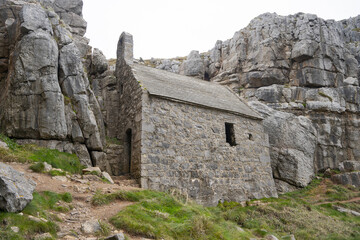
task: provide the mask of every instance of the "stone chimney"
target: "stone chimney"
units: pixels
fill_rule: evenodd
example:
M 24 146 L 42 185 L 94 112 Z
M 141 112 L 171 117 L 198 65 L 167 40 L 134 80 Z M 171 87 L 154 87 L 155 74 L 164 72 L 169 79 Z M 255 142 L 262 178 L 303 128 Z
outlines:
M 127 65 L 128 64 L 132 64 L 133 62 L 133 37 L 131 34 L 124 32 L 123 32 L 120 37 L 118 42 L 117 49 L 117 59 L 124 59 Z

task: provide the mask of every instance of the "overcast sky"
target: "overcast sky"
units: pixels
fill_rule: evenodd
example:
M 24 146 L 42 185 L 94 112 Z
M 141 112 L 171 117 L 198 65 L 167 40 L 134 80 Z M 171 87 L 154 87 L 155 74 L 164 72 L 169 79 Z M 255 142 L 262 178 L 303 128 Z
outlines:
M 86 37 L 90 38 L 90 45 L 103 51 L 107 58 L 115 58 L 118 38 L 123 31 L 131 33 L 134 38 L 134 54 L 136 58 L 148 59 L 152 57 L 159 58 L 167 58 L 179 56 L 186 56 L 192 50 L 198 50 L 204 52 L 212 48 L 217 40 L 225 40 L 231 38 L 235 32 L 247 26 L 252 19 L 265 12 L 275 12 L 281 15 L 294 14 L 298 12 L 313 13 L 322 18 L 340 20 L 360 15 L 360 0 L 248 0 L 244 1 L 238 0 L 183 0 L 177 1 L 165 0 L 84 0 L 83 16 L 88 23 Z

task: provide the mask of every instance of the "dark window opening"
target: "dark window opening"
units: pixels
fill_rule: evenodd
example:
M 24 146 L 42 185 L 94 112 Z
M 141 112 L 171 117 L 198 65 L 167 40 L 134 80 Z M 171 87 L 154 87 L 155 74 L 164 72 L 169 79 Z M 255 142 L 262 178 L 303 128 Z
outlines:
M 225 123 L 226 142 L 230 144 L 230 146 L 236 146 L 235 134 L 234 125 L 233 123 Z
M 131 172 L 131 162 L 132 146 L 132 130 L 130 129 L 129 128 L 126 132 L 126 147 L 125 151 L 127 164 L 126 162 L 126 172 L 129 173 Z
M 204 80 L 209 81 L 210 81 L 210 77 L 208 73 L 206 71 L 204 74 Z
M 253 140 L 253 135 L 252 134 L 248 134 L 249 138 L 249 140 Z

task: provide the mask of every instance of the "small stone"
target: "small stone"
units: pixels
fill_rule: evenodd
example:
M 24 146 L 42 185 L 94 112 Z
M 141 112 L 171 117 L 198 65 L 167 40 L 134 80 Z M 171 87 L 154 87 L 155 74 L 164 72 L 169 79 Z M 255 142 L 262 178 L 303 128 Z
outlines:
M 23 213 L 21 212 L 19 213 L 18 214 L 18 215 L 23 216 Z
M 125 237 L 123 233 L 119 233 L 110 237 L 106 238 L 104 239 L 106 240 L 125 240 Z
M 68 186 L 64 184 L 60 185 L 65 188 Z
M 93 172 L 97 172 L 99 176 L 101 173 L 101 171 L 99 167 L 88 167 L 90 168 L 86 168 L 82 170 L 84 174 Z
M 8 150 L 9 149 L 6 143 L 1 141 L 0 139 L 0 148 L 3 148 Z
M 347 213 L 351 214 L 355 216 L 358 216 L 359 218 L 360 214 L 360 213 L 352 210 L 348 209 L 338 206 L 334 206 L 333 208 L 338 211 L 343 213 Z
M 244 232 L 244 230 L 240 227 L 236 226 L 236 229 L 240 232 Z
M 51 171 L 52 170 L 52 166 L 46 162 L 43 162 L 44 166 L 44 171 L 47 172 Z
M 68 182 L 67 177 L 65 176 L 53 176 L 52 179 L 57 180 L 63 182 Z
M 114 184 L 114 182 L 111 177 L 107 172 L 102 172 L 102 177 L 109 181 L 111 184 Z
M 34 239 L 35 240 L 39 240 L 52 239 L 52 235 L 49 233 L 45 233 L 37 235 L 36 235 Z
M 29 215 L 28 218 L 33 221 L 38 222 L 46 222 L 49 221 L 43 218 L 33 217 L 35 216 Z
M 331 169 L 330 168 L 326 169 L 326 171 L 324 173 L 324 177 L 331 177 L 332 173 L 331 175 Z
M 83 233 L 88 234 L 92 234 L 100 230 L 101 228 L 98 220 L 89 220 L 82 224 L 81 229 Z
M 13 232 L 18 233 L 19 232 L 19 228 L 15 226 L 12 226 L 11 229 Z
M 265 239 L 270 240 L 278 240 L 278 238 L 276 236 L 272 235 L 267 235 Z

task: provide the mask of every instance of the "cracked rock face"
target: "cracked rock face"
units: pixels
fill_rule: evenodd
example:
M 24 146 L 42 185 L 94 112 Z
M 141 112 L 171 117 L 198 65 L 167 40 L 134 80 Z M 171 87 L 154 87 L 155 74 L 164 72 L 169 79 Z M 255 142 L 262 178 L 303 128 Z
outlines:
M 91 47 L 87 45 L 88 40 L 82 37 L 86 29 L 86 23 L 82 17 L 82 1 L 54 0 L 25 1 L 7 0 L 1 2 L 0 15 L 0 127 L 7 135 L 18 139 L 53 140 L 72 143 L 75 152 L 82 156 L 83 162 L 87 165 L 91 164 L 89 151 L 102 151 L 104 147 L 105 133 L 100 107 L 90 86 L 87 74 L 91 64 L 91 55 L 87 60 Z M 93 63 L 94 68 L 103 70 L 104 66 L 98 67 L 99 63 Z M 85 151 L 79 144 L 85 146 Z
M 213 49 L 201 54 L 203 60 L 195 64 L 191 69 L 204 69 L 204 74 L 210 77 L 210 81 L 218 82 L 231 88 L 247 101 L 265 117 L 264 123 L 269 134 L 269 138 L 272 151 L 271 156 L 274 177 L 289 184 L 296 186 L 305 186 L 316 172 L 331 168 L 337 168 L 342 161 L 360 161 L 360 147 L 358 143 L 360 139 L 360 92 L 359 83 L 360 71 L 359 67 L 360 59 L 360 16 L 339 21 L 319 19 L 316 15 L 300 13 L 294 15 L 284 16 L 269 13 L 265 13 L 253 19 L 247 27 L 235 33 L 232 39 L 224 41 L 217 41 Z M 185 70 L 179 72 L 186 75 Z M 169 71 L 172 69 L 162 68 Z M 305 122 L 307 127 L 302 126 Z M 200 73 L 198 77 L 202 78 Z

